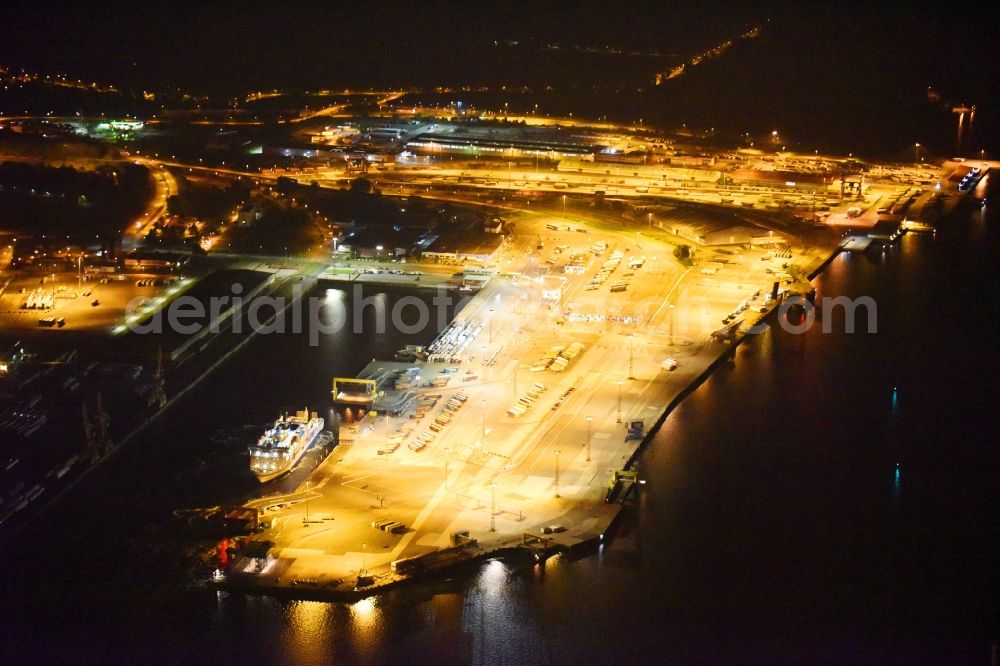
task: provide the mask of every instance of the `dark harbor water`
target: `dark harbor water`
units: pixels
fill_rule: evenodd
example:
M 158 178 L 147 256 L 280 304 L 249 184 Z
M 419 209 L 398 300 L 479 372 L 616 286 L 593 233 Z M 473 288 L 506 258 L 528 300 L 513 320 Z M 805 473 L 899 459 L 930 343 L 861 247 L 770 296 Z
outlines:
M 800 336 L 776 328 L 739 348 L 734 363 L 716 373 L 675 411 L 642 457 L 643 494 L 624 514 L 613 540 L 598 548 L 550 559 L 543 568 L 493 560 L 457 573 L 450 579 L 407 588 L 353 604 L 285 601 L 188 589 L 176 583 L 169 551 L 152 557 L 141 538 L 176 507 L 203 505 L 233 489 L 210 477 L 215 462 L 199 473 L 191 461 L 215 429 L 265 421 L 279 408 L 327 399 L 331 374 L 355 372 L 374 355 L 398 349 L 398 340 L 344 336 L 314 350 L 290 337 L 260 339 L 197 390 L 141 446 L 130 449 L 92 484 L 5 557 L 2 585 L 3 651 L 31 661 L 90 662 L 132 660 L 179 663 L 511 663 L 690 662 L 987 663 L 998 626 L 1000 466 L 996 432 L 997 298 L 1000 219 L 976 208 L 943 223 L 936 235 L 907 235 L 888 253 L 839 256 L 815 282 L 819 296 L 872 296 L 877 303 L 877 333 L 845 334 L 842 314 L 824 334 L 819 324 Z M 157 581 L 159 571 L 170 572 L 169 582 Z

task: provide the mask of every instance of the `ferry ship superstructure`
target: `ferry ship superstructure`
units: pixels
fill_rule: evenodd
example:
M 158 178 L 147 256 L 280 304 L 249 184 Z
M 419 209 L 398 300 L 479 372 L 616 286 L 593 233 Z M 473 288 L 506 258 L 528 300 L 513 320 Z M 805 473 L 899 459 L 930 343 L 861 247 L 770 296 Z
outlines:
M 294 416 L 281 415 L 261 436 L 255 446 L 250 449 L 250 468 L 262 484 L 289 472 L 324 429 L 324 420 L 306 410 L 297 412 Z

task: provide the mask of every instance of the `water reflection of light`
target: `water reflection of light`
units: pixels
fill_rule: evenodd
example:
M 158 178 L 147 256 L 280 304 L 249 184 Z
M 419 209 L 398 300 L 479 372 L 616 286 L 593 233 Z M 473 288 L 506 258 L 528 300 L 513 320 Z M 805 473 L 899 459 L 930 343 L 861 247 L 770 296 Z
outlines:
M 336 608 L 330 604 L 316 601 L 295 601 L 287 604 L 287 622 L 281 638 L 281 648 L 287 655 L 291 663 L 324 663 L 332 652 L 331 641 L 332 613 Z
M 323 318 L 324 322 L 336 328 L 343 326 L 347 316 L 347 292 L 341 289 L 327 289 L 322 304 Z
M 367 597 L 356 602 L 350 606 L 351 618 L 356 628 L 361 630 L 370 629 L 374 624 L 378 614 L 378 610 L 373 597 Z
M 326 619 L 326 615 L 329 609 L 329 604 L 316 601 L 298 601 L 290 608 L 290 629 L 297 641 L 302 643 L 314 641 L 321 635 Z
M 504 587 L 507 576 L 507 567 L 501 560 L 493 559 L 488 562 L 483 568 L 480 575 L 480 584 L 483 590 L 490 594 L 495 594 L 500 592 Z
M 755 340 L 756 348 L 764 359 L 774 359 L 775 337 L 771 326 L 765 324 Z
M 552 570 L 557 570 L 562 567 L 565 563 L 562 557 L 562 553 L 558 553 L 546 559 L 545 565 L 547 569 Z
M 893 480 L 892 498 L 894 503 L 898 504 L 901 500 L 902 491 L 901 468 L 900 464 L 896 463 Z

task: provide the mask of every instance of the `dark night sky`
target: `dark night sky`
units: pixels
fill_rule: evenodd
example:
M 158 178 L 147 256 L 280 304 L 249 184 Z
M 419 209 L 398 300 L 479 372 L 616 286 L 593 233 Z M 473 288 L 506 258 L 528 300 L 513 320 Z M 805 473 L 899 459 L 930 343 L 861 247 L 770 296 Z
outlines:
M 688 50 L 709 43 L 715 35 L 726 35 L 733 27 L 762 17 L 762 11 L 741 9 L 725 11 L 714 2 L 710 8 L 678 10 L 659 3 L 656 10 L 625 11 L 611 8 L 612 3 L 549 4 L 539 7 L 501 3 L 251 3 L 143 3 L 109 4 L 105 12 L 97 5 L 71 10 L 20 3 L 5 9 L 0 56 L 4 62 L 77 71 L 112 72 L 121 78 L 134 61 L 139 72 L 190 86 L 218 87 L 247 81 L 272 83 L 317 78 L 392 81 L 405 76 L 458 84 L 459 79 L 475 80 L 494 40 L 532 37 L 559 42 Z
M 930 121 L 946 126 L 947 113 L 929 119 L 925 91 L 930 84 L 940 90 L 945 101 L 977 103 L 982 124 L 981 140 L 995 149 L 1000 105 L 997 11 L 982 3 L 913 3 L 876 6 L 847 3 L 751 3 L 739 2 L 626 4 L 605 2 L 542 5 L 503 3 L 196 3 L 77 4 L 69 8 L 5 2 L 0 30 L 0 63 L 45 73 L 56 71 L 142 90 L 170 85 L 205 93 L 236 94 L 248 89 L 471 84 L 585 85 L 591 82 L 648 82 L 656 68 L 654 59 L 552 56 L 524 45 L 533 39 L 564 44 L 607 45 L 688 55 L 737 33 L 744 26 L 769 20 L 764 36 L 678 80 L 662 101 L 654 98 L 636 112 L 666 121 L 687 120 L 752 129 L 775 123 L 805 135 L 820 126 L 838 136 L 851 132 L 870 133 L 891 117 L 900 133 L 919 133 Z M 518 49 L 493 45 L 509 39 L 522 40 Z

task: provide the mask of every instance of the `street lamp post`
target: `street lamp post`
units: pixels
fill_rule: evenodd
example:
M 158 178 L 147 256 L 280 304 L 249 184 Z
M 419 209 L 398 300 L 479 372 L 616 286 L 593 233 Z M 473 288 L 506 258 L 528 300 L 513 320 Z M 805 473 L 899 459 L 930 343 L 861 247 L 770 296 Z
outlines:
M 919 151 L 921 144 L 918 142 L 914 144 L 915 150 L 915 162 L 919 162 Z
M 482 403 L 482 432 L 481 441 L 484 445 L 486 434 L 486 414 L 487 400 L 483 398 Z
M 515 399 L 517 395 L 517 372 L 519 360 L 515 358 L 513 368 L 513 390 Z
M 361 568 L 359 572 L 359 576 L 363 576 L 366 569 L 366 557 L 367 543 L 363 543 L 363 548 L 362 557 Z
M 618 394 L 617 417 L 617 423 L 622 423 L 622 385 L 623 383 L 620 379 L 617 383 L 618 387 Z
M 651 224 L 652 216 L 652 212 L 649 212 L 648 215 L 648 227 L 651 231 Z
M 586 459 L 587 463 L 591 461 L 591 452 L 592 430 L 592 416 L 587 416 L 588 430 L 587 444 Z
M 564 223 L 566 220 L 566 199 L 567 201 L 566 195 L 562 195 L 562 216 Z
M 491 307 L 488 311 L 489 315 L 488 322 L 489 330 L 488 334 L 489 344 L 493 344 L 492 326 L 492 322 L 494 310 Z
M 555 459 L 555 497 L 560 499 L 559 488 L 559 458 L 561 451 L 559 450 L 554 451 Z
M 669 324 L 669 345 L 673 345 L 674 318 L 674 304 L 670 303 L 669 306 L 670 319 Z
M 632 380 L 635 379 L 633 370 L 634 368 L 634 333 L 629 334 L 629 358 L 628 375 L 628 379 Z
M 495 496 L 496 482 L 490 482 L 491 496 L 490 531 L 495 532 Z

